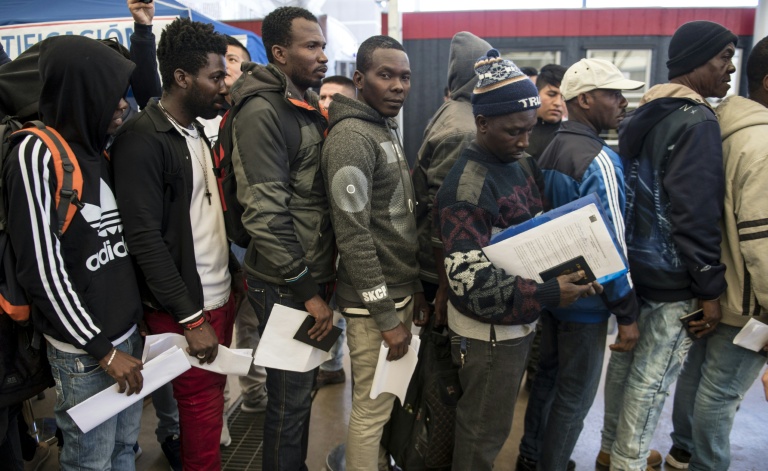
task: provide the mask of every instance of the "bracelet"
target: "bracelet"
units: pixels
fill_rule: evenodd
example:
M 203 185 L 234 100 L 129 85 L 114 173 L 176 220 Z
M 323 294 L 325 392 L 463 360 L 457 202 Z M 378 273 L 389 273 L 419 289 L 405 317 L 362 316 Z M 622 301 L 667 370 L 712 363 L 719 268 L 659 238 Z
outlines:
M 107 362 L 106 367 L 103 369 L 107 372 L 109 368 L 116 355 L 117 349 L 113 347 L 111 355 L 108 361 Z
M 187 324 L 183 327 L 188 330 L 192 330 L 196 328 L 201 326 L 205 321 L 205 317 L 201 316 L 198 320 Z

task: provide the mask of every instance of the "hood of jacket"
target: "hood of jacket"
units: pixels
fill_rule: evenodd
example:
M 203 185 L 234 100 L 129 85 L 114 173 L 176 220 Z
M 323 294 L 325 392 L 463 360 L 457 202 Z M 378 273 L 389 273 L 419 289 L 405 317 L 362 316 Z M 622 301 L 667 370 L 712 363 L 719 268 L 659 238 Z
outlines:
M 233 83 L 230 93 L 233 103 L 237 103 L 244 98 L 265 91 L 285 92 L 287 85 L 287 79 L 281 71 L 271 64 L 263 65 L 252 62 L 247 62 L 242 65 L 242 75 Z
M 644 94 L 637 109 L 630 113 L 620 125 L 619 154 L 626 159 L 635 157 L 642 147 L 642 142 L 649 131 L 671 113 L 680 108 L 682 100 L 688 101 L 695 105 L 704 105 L 711 109 L 711 105 L 699 94 L 690 88 L 679 84 L 667 83 L 654 86 Z M 631 132 L 624 131 L 631 128 Z
M 39 102 L 39 109 L 41 120 L 58 131 L 70 145 L 79 147 L 96 155 L 100 154 L 107 142 L 107 130 L 120 100 L 126 93 L 135 64 L 99 41 L 80 36 L 58 36 L 44 40 L 40 47 L 39 69 L 42 86 Z
M 235 81 L 230 92 L 230 96 L 235 104 L 246 98 L 265 91 L 277 92 L 285 95 L 285 98 L 308 102 L 311 106 L 319 110 L 318 95 L 309 89 L 303 97 L 293 84 L 282 71 L 272 64 L 263 65 L 251 62 L 247 62 L 242 65 L 242 75 Z
M 329 109 L 329 132 L 335 125 L 348 118 L 354 118 L 369 122 L 392 130 L 398 128 L 395 118 L 386 118 L 368 105 L 356 99 L 349 98 L 345 96 L 337 95 L 331 103 Z
M 478 58 L 485 55 L 492 47 L 488 42 L 468 32 L 458 32 L 452 39 L 450 47 L 448 74 L 448 85 L 450 92 L 451 99 L 459 101 L 470 101 L 472 92 L 477 81 L 477 77 L 474 71 L 474 65 Z
M 716 113 L 720 122 L 722 139 L 724 140 L 733 134 L 743 129 L 753 126 L 764 125 L 768 125 L 768 108 L 761 104 L 753 100 L 738 96 L 733 96 L 724 100 L 717 108 Z

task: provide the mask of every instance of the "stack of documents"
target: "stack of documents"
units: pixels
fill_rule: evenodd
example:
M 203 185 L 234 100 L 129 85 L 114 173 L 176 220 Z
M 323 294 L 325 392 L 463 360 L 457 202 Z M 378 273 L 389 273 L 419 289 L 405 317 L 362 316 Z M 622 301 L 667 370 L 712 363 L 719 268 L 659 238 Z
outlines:
M 582 255 L 596 277 L 598 282 L 602 284 L 619 277 L 627 272 L 627 266 L 620 248 L 614 241 L 611 231 L 601 210 L 600 202 L 594 193 L 584 197 L 501 232 L 493 237 L 489 246 L 483 248 L 484 253 L 495 266 L 511 274 L 542 283 L 540 273 Z
M 307 312 L 275 304 L 272 310 L 254 358 L 254 364 L 287 371 L 306 372 L 317 367 L 331 357 L 330 353 L 311 346 L 294 338 L 297 332 L 301 327 L 307 316 Z
M 152 359 L 175 346 L 184 352 L 190 365 L 204 370 L 226 375 L 232 375 L 243 376 L 248 374 L 253 357 L 253 349 L 232 349 L 219 345 L 216 359 L 211 363 L 200 364 L 200 360 L 187 352 L 188 344 L 184 335 L 170 333 L 146 336 L 142 361 L 146 362 Z

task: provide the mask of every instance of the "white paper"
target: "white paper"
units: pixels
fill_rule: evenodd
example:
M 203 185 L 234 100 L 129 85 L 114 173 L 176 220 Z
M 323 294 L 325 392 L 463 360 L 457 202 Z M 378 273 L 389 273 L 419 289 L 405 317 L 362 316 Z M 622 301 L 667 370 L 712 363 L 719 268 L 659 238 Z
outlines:
M 387 361 L 386 359 L 389 352 L 388 346 L 383 342 L 382 343 L 374 376 L 371 390 L 369 396 L 372 399 L 376 399 L 380 394 L 385 392 L 393 394 L 399 398 L 401 403 L 404 403 L 404 399 L 413 374 L 418 361 L 418 354 L 420 343 L 420 339 L 418 335 L 412 336 L 408 351 L 404 356 L 396 361 Z
M 211 363 L 200 364 L 200 359 L 187 353 L 188 343 L 183 335 L 171 333 L 148 335 L 145 339 L 145 344 L 142 359 L 145 362 L 174 346 L 182 350 L 186 356 L 191 366 L 219 374 L 243 376 L 248 374 L 252 360 L 253 354 L 253 349 L 241 349 L 233 350 L 219 344 L 216 359 Z
M 590 204 L 507 239 L 483 248 L 484 253 L 493 264 L 511 274 L 541 282 L 539 273 L 563 263 L 580 255 L 584 256 L 587 263 L 598 280 L 626 269 L 624 263 L 595 204 Z
M 758 352 L 762 350 L 768 343 L 768 325 L 754 319 L 750 319 L 733 340 L 733 343 L 744 348 Z
M 317 367 L 331 357 L 332 354 L 306 344 L 293 338 L 308 314 L 307 312 L 275 304 L 272 310 L 257 349 L 253 364 L 288 371 L 307 372 Z
M 124 393 L 118 393 L 120 387 L 116 384 L 98 393 L 66 411 L 84 434 L 88 432 L 146 396 L 188 370 L 190 365 L 183 351 L 173 346 L 144 364 L 142 372 L 143 378 L 143 387 L 140 393 L 128 396 Z

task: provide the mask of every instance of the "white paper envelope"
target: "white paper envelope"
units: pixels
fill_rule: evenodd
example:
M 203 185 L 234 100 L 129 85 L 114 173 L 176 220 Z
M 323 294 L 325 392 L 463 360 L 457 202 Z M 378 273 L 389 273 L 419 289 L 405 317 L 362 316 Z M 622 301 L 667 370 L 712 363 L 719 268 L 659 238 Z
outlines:
M 418 352 L 420 344 L 420 336 L 414 335 L 411 340 L 408 351 L 403 357 L 396 361 L 386 361 L 389 350 L 386 344 L 382 342 L 371 390 L 369 396 L 371 399 L 375 399 L 382 393 L 387 392 L 396 395 L 400 400 L 402 404 L 418 361 Z
M 83 433 L 88 432 L 133 404 L 142 399 L 189 369 L 190 365 L 184 353 L 173 345 L 170 349 L 144 364 L 142 372 L 144 380 L 141 392 L 130 396 L 118 392 L 119 386 L 116 384 L 98 393 L 67 411 Z
M 297 340 L 293 338 L 307 315 L 307 312 L 276 304 L 273 308 L 256 352 L 253 363 L 261 366 L 289 371 L 306 372 L 317 367 L 331 357 L 330 352 L 325 352 Z

